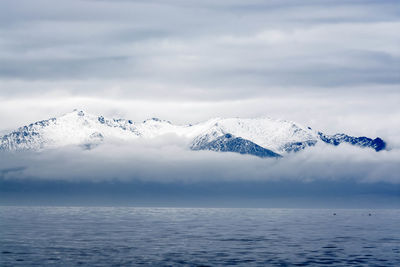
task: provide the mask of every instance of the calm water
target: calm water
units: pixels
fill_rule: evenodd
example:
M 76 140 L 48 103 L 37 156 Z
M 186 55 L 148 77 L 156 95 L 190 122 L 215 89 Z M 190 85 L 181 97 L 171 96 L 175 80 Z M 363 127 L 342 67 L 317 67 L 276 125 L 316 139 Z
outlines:
M 205 266 L 228 265 L 251 266 L 316 266 L 321 265 L 344 266 L 400 266 L 400 210 L 327 210 L 251 209 L 147 208 L 49 207 L 0 207 L 0 266 L 30 266 L 34 265 L 61 266 L 86 265 L 90 266 L 131 265 L 158 266 Z

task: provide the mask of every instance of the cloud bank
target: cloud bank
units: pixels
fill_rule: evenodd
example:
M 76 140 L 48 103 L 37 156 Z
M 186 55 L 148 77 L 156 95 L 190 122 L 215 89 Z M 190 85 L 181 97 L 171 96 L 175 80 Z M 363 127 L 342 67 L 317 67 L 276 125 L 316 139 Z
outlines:
M 101 145 L 91 150 L 84 150 L 76 147 L 27 153 L 2 154 L 2 160 L 0 164 L 0 174 L 2 179 L 30 179 L 98 182 L 103 181 L 129 181 L 133 180 L 158 182 L 162 183 L 177 182 L 189 183 L 205 181 L 217 181 L 221 182 L 240 181 L 294 181 L 298 182 L 329 181 L 353 181 L 359 183 L 383 183 L 400 184 L 400 154 L 398 149 L 389 151 L 374 152 L 373 150 L 354 147 L 344 144 L 337 147 L 333 147 L 322 144 L 307 149 L 301 152 L 289 154 L 281 159 L 261 159 L 253 156 L 222 152 L 202 151 L 191 151 L 184 148 L 177 137 L 173 143 L 169 135 L 168 140 L 169 145 L 165 145 L 165 140 L 156 140 L 150 143 L 137 142 L 128 146 L 111 144 Z

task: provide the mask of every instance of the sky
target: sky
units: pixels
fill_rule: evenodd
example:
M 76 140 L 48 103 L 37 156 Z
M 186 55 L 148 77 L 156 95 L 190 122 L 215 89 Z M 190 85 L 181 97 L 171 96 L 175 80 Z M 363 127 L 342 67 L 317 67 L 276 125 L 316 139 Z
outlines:
M 348 183 L 361 180 L 365 182 L 362 191 L 364 195 L 379 187 L 376 183 L 396 184 L 398 202 L 400 178 L 394 174 L 398 171 L 400 139 L 400 8 L 398 1 L 320 0 L 220 1 L 162 0 L 145 1 L 113 0 L 35 0 L 2 0 L 0 6 L 0 134 L 32 122 L 58 116 L 77 108 L 95 114 L 141 121 L 156 116 L 179 124 L 199 122 L 214 117 L 237 117 L 250 118 L 266 116 L 294 121 L 329 134 L 344 132 L 351 135 L 384 138 L 391 150 L 378 155 L 346 147 L 330 152 L 320 160 L 320 155 L 327 152 L 317 148 L 290 161 L 288 165 L 271 167 L 275 163 L 261 163 L 257 160 L 230 158 L 214 159 L 222 165 L 212 166 L 211 156 L 202 154 L 198 168 L 214 170 L 195 178 L 195 164 L 184 161 L 186 154 L 171 152 L 169 147 L 162 157 L 180 154 L 172 161 L 160 160 L 155 151 L 140 168 L 132 170 L 126 165 L 120 166 L 125 172 L 114 171 L 125 182 L 127 173 L 139 173 L 142 181 L 160 184 L 154 177 L 176 177 L 167 180 L 181 185 L 188 181 L 187 177 L 203 181 L 206 175 L 210 180 L 226 176 L 229 181 L 242 182 L 243 174 L 236 168 L 226 174 L 232 161 L 249 172 L 252 180 L 258 180 L 271 170 L 276 179 L 290 179 L 294 176 L 331 183 L 340 179 L 341 189 L 349 187 Z M 90 168 L 77 175 L 65 170 L 62 159 L 70 161 L 71 169 L 80 170 L 84 165 L 68 160 L 69 153 L 61 155 L 45 155 L 39 160 L 33 155 L 22 160 L 2 155 L 1 172 L 2 179 L 16 176 L 57 177 L 64 181 L 79 175 L 84 182 L 93 181 L 94 176 L 103 181 L 102 171 L 94 172 L 99 162 L 107 162 L 106 166 L 116 168 L 109 158 L 95 155 L 89 157 L 87 164 Z M 145 166 L 155 161 L 157 168 L 148 173 Z M 127 158 L 133 161 L 141 158 L 135 154 Z M 258 185 L 254 181 L 250 196 Z M 393 192 L 387 192 L 387 199 L 392 198 Z M 78 159 L 86 158 L 79 151 Z M 65 177 L 59 174 L 62 170 L 66 173 Z M 300 174 L 294 171 L 301 167 Z

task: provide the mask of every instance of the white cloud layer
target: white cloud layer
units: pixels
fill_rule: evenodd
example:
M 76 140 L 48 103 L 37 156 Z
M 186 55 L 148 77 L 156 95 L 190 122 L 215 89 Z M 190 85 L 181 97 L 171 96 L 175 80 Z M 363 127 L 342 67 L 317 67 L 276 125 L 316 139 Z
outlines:
M 2 179 L 21 179 L 28 178 L 49 180 L 88 181 L 123 180 L 121 181 L 137 180 L 162 182 L 231 181 L 299 181 L 308 182 L 321 180 L 336 181 L 354 181 L 362 183 L 371 183 L 382 182 L 400 184 L 400 154 L 398 149 L 387 151 L 376 152 L 371 149 L 364 149 L 343 144 L 337 147 L 321 144 L 301 152 L 287 155 L 281 159 L 264 159 L 246 155 L 231 153 L 204 151 L 191 151 L 183 148 L 183 144 L 173 136 L 165 136 L 149 142 L 135 142 L 128 146 L 124 144 L 107 144 L 88 151 L 73 147 L 65 149 L 28 153 L 2 154 L 0 165 Z

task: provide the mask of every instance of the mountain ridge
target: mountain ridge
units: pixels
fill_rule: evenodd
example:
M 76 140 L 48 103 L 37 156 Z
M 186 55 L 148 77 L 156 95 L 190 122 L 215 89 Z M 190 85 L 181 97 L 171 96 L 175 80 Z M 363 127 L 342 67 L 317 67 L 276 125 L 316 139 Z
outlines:
M 378 151 L 385 149 L 386 144 L 381 138 L 355 137 L 344 134 L 327 135 L 323 133 L 290 121 L 273 119 L 268 117 L 250 119 L 236 118 L 215 118 L 195 124 L 181 125 L 175 125 L 169 121 L 153 118 L 140 122 L 124 119 L 111 119 L 86 113 L 82 111 L 75 110 L 57 118 L 53 118 L 32 123 L 0 137 L 0 150 L 7 151 L 34 150 L 40 150 L 48 148 L 57 148 L 69 145 L 78 145 L 85 149 L 92 149 L 99 145 L 107 140 L 118 140 L 127 141 L 139 138 L 152 138 L 168 134 L 174 134 L 185 140 L 188 148 L 192 150 L 207 150 L 223 152 L 232 152 L 252 155 L 260 157 L 280 157 L 284 154 L 302 150 L 321 142 L 335 146 L 345 143 Z

